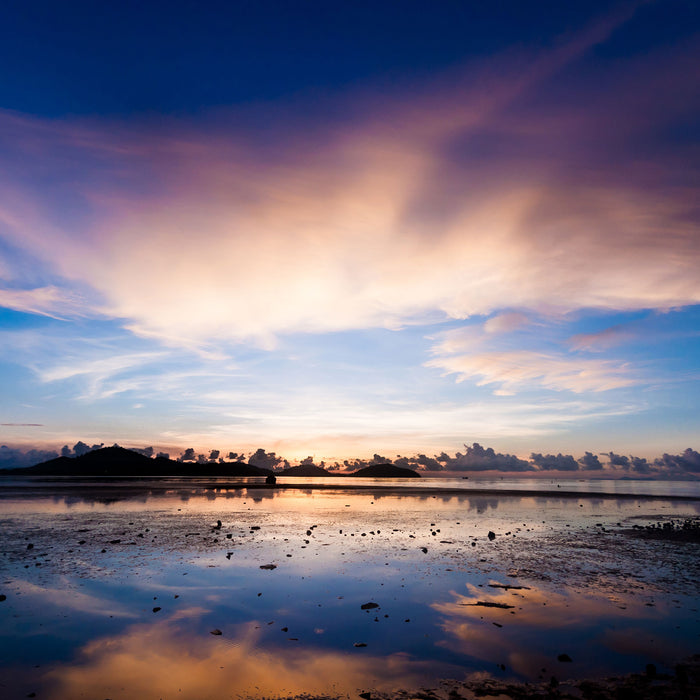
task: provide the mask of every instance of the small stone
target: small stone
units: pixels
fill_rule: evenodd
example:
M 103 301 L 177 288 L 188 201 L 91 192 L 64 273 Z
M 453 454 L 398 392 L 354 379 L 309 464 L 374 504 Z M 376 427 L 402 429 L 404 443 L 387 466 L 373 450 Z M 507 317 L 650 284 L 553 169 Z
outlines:
M 222 631 L 220 629 L 216 628 L 216 629 L 210 631 L 210 634 L 217 636 L 221 636 L 222 635 Z
M 379 608 L 378 604 L 374 602 L 367 602 L 369 603 L 362 604 L 361 607 L 362 610 L 368 610 L 372 609 Z
M 273 564 L 264 564 L 266 565 L 261 565 L 259 568 L 263 570 L 273 570 L 277 568 L 277 566 Z
M 493 531 L 489 531 L 487 536 L 490 541 L 494 540 L 496 536 L 494 532 Z
M 156 613 L 160 611 L 161 609 L 162 608 L 157 606 L 153 608 L 153 613 Z
M 360 648 L 367 647 L 367 644 L 363 642 L 355 642 L 353 646 L 357 648 Z
M 571 657 L 567 654 L 563 653 L 565 654 L 559 654 L 557 658 L 559 662 L 563 662 L 567 663 L 572 662 L 572 661 Z

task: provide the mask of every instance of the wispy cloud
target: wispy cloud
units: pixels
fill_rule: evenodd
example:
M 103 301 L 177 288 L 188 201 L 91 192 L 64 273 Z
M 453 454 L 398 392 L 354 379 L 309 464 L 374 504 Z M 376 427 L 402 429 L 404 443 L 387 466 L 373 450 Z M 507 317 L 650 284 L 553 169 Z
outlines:
M 88 311 L 88 306 L 85 299 L 73 292 L 52 285 L 30 289 L 0 289 L 0 306 L 22 312 L 42 315 L 57 319 L 62 319 L 73 316 L 84 316 Z
M 21 166 L 26 177 L 10 184 L 20 197 L 1 203 L 12 241 L 53 262 L 60 275 L 98 290 L 107 301 L 107 309 L 136 332 L 184 343 L 216 339 L 253 340 L 269 348 L 276 334 L 381 327 L 395 328 L 427 319 L 462 318 L 512 308 L 559 313 L 580 308 L 619 309 L 664 308 L 700 303 L 700 238 L 691 216 L 694 194 L 689 175 L 679 178 L 674 147 L 666 143 L 653 160 L 636 169 L 632 142 L 643 134 L 650 139 L 667 124 L 695 109 L 687 87 L 675 80 L 673 91 L 663 86 L 688 55 L 659 54 L 643 78 L 632 76 L 633 65 L 614 66 L 592 102 L 591 89 L 583 83 L 576 98 L 585 109 L 553 103 L 539 90 L 586 50 L 606 38 L 622 18 L 601 21 L 549 54 L 465 71 L 448 86 L 354 106 L 355 119 L 334 127 L 292 125 L 269 147 L 237 128 L 172 123 L 157 133 L 115 125 L 42 122 L 4 113 L 1 123 L 12 126 L 12 151 L 19 162 L 28 149 L 43 149 L 42 167 L 52 171 L 56 191 L 44 196 L 30 189 L 31 164 Z M 85 210 L 76 222 L 46 223 L 56 210 L 65 149 L 84 167 L 84 175 L 72 173 L 71 187 L 79 193 Z M 4 298 L 19 306 L 58 313 L 54 303 Z M 642 109 L 658 87 L 666 98 L 665 111 Z M 639 107 L 637 116 L 627 113 L 630 101 Z M 609 162 L 612 143 L 619 162 Z
M 639 382 L 628 367 L 605 360 L 589 360 L 524 351 L 493 352 L 434 358 L 425 364 L 429 367 L 441 369 L 448 373 L 457 375 L 457 382 L 476 378 L 478 385 L 498 384 L 497 393 L 504 395 L 513 394 L 516 390 L 536 384 L 551 390 L 567 390 L 579 393 L 591 391 L 598 392 L 630 386 Z
M 568 343 L 572 349 L 578 351 L 601 352 L 619 344 L 629 341 L 635 337 L 635 333 L 629 325 L 617 325 L 592 333 L 578 334 L 571 337 Z

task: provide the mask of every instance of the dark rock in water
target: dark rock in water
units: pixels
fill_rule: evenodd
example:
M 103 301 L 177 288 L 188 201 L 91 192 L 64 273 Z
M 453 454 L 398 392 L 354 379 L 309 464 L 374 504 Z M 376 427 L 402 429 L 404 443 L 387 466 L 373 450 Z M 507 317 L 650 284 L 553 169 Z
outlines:
M 273 570 L 277 568 L 277 566 L 273 564 L 264 564 L 266 565 L 262 565 L 258 568 L 265 570 Z
M 275 475 L 271 474 L 266 477 L 265 483 L 269 485 L 273 485 L 276 484 L 277 479 L 276 479 Z
M 509 604 L 489 601 L 478 601 L 474 603 L 460 603 L 460 605 L 469 606 L 474 606 L 494 608 L 505 609 L 511 609 L 515 607 L 515 606 Z
M 160 611 L 161 609 L 162 608 L 157 606 L 153 608 L 153 613 L 156 613 Z
M 212 630 L 211 629 L 210 634 L 217 636 L 221 636 L 222 635 L 222 631 L 217 628 L 217 629 Z
M 379 608 L 379 604 L 372 602 L 367 602 L 369 603 L 362 604 L 361 607 L 362 610 L 368 610 L 372 609 Z
M 657 675 L 657 671 L 656 666 L 652 663 L 648 663 L 646 666 L 646 675 L 651 678 L 655 677 Z
M 559 654 L 557 658 L 559 662 L 572 662 L 572 661 L 571 657 L 567 654 L 563 653 L 565 654 Z
M 357 648 L 360 648 L 367 647 L 367 644 L 363 642 L 355 642 L 353 646 Z
M 493 531 L 489 531 L 487 536 L 489 540 L 494 540 L 496 536 L 494 532 Z
M 423 553 L 427 553 L 428 550 L 427 547 L 422 547 L 420 548 Z
M 280 629 L 282 630 L 281 631 L 286 633 L 287 631 L 288 633 L 288 627 L 284 627 Z
M 30 543 L 30 544 L 27 545 L 27 550 L 29 550 L 33 549 L 34 545 Z
M 359 696 L 359 697 L 364 699 L 362 700 L 370 700 L 371 698 L 371 693 L 369 692 L 362 692 L 364 693 L 360 693 Z
M 4 602 L 6 599 L 6 595 L 2 594 L 0 594 L 0 602 Z
M 221 520 L 217 520 L 217 523 L 214 529 L 221 529 L 222 527 L 222 522 Z

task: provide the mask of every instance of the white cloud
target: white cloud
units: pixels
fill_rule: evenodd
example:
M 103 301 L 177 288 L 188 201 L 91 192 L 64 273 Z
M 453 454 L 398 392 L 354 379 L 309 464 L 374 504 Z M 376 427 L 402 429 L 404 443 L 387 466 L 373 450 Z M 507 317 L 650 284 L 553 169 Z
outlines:
M 573 358 L 523 350 L 507 352 L 488 352 L 435 358 L 427 362 L 426 366 L 441 369 L 448 374 L 457 374 L 457 382 L 475 378 L 479 386 L 494 384 L 500 386 L 497 390 L 500 395 L 509 395 L 519 389 L 536 385 L 557 391 L 568 390 L 576 393 L 605 391 L 630 386 L 640 382 L 627 365 L 605 360 L 596 360 Z

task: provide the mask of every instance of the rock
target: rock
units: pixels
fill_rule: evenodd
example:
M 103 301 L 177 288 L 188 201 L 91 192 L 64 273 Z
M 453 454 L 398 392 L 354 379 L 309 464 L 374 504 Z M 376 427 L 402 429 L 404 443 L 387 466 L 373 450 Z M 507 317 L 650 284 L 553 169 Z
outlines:
M 27 546 L 27 550 L 30 550 L 34 548 L 34 545 L 30 543 Z
M 427 547 L 421 547 L 420 549 L 423 553 L 427 553 L 428 550 Z
M 494 532 L 493 531 L 489 531 L 487 536 L 490 541 L 494 540 L 496 536 Z
M 222 631 L 220 629 L 216 628 L 216 629 L 210 631 L 210 634 L 217 636 L 221 636 L 222 635 Z
M 160 611 L 161 609 L 162 608 L 157 606 L 153 608 L 153 613 L 156 613 Z
M 359 697 L 364 699 L 362 700 L 370 700 L 371 698 L 371 693 L 369 692 L 362 692 L 364 693 L 360 693 L 359 696 Z
M 378 604 L 374 602 L 367 602 L 369 603 L 362 604 L 361 607 L 362 610 L 368 610 L 372 609 L 379 608 Z
M 353 646 L 357 648 L 360 648 L 367 647 L 367 644 L 363 642 L 355 642 Z
M 266 477 L 265 483 L 269 485 L 273 485 L 276 484 L 277 478 L 273 475 L 271 474 Z
M 6 595 L 2 594 L 0 594 L 0 602 L 4 602 L 6 599 Z
M 506 609 L 510 609 L 516 607 L 510 604 L 488 601 L 478 601 L 474 603 L 460 603 L 460 605 L 469 606 L 476 606 L 493 608 Z
M 261 565 L 259 568 L 263 570 L 273 570 L 277 568 L 277 565 L 271 564 L 264 564 L 266 565 Z
M 557 658 L 559 662 L 564 662 L 568 663 L 572 661 L 571 657 L 567 654 L 563 653 L 565 654 L 559 654 Z

